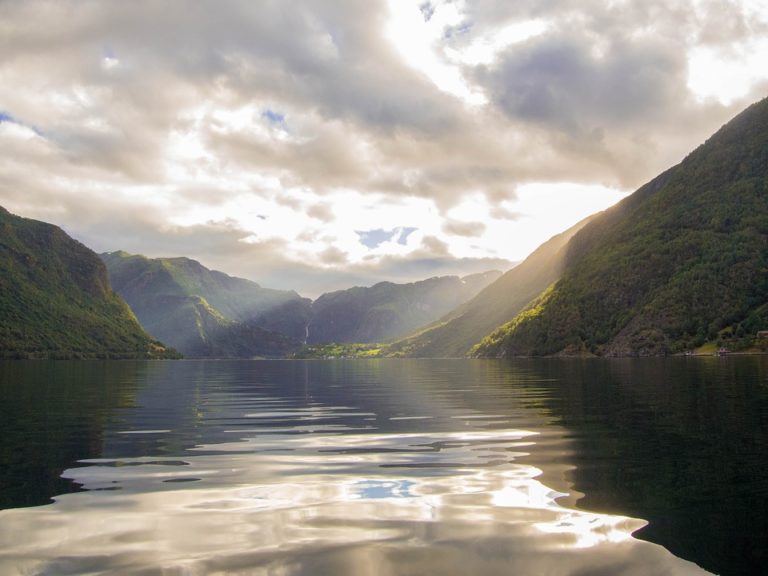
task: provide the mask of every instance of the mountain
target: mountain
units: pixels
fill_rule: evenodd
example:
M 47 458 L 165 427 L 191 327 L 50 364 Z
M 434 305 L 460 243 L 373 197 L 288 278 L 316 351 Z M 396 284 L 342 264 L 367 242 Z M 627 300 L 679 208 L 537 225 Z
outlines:
M 430 322 L 465 301 L 499 276 L 500 272 L 493 271 L 461 278 L 454 276 L 435 278 L 410 284 L 381 283 L 369 288 L 357 288 L 324 294 L 314 302 L 299 296 L 296 292 L 267 289 L 254 282 L 208 269 L 196 261 L 186 258 L 150 258 L 119 251 L 101 255 L 115 289 L 128 303 L 146 331 L 171 344 L 188 356 L 207 357 L 285 356 L 297 350 L 305 343 L 354 342 L 373 342 L 401 335 Z
M 426 328 L 389 346 L 386 354 L 398 356 L 433 357 L 459 357 L 467 355 L 471 348 L 498 326 L 512 319 L 544 289 L 557 279 L 562 272 L 565 256 L 564 248 L 568 241 L 589 221 L 590 217 L 548 240 L 520 264 L 511 269 L 468 301 Z
M 259 356 L 281 356 L 300 347 L 305 336 L 311 303 L 294 292 L 267 289 L 252 281 L 233 277 L 208 269 L 196 261 L 186 258 L 148 258 L 119 251 L 101 255 L 115 289 L 128 303 L 145 329 L 190 356 L 240 357 Z
M 112 291 L 104 264 L 95 253 L 53 225 L 17 216 L 0 207 L 0 357 L 39 358 L 130 358 L 173 357 L 178 355 L 144 332 L 126 304 Z
M 361 343 L 380 342 L 401 336 L 433 321 L 463 303 L 501 275 L 500 271 L 491 271 L 460 278 L 456 276 L 436 277 L 414 283 L 402 284 L 382 282 L 370 287 L 359 287 L 323 294 L 312 305 L 313 316 L 309 326 L 307 340 L 309 344 L 357 342 Z
M 749 107 L 682 161 L 591 222 L 569 242 L 563 276 L 524 311 L 486 338 L 474 352 L 482 356 L 573 354 L 620 355 L 659 355 L 685 351 L 705 345 L 738 349 L 766 343 L 755 336 L 758 331 L 768 329 L 768 98 Z

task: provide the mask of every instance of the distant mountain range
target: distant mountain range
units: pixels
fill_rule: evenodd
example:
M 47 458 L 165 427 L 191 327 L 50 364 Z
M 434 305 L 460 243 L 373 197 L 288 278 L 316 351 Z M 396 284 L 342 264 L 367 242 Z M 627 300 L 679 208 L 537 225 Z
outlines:
M 179 355 L 145 333 L 128 307 L 111 289 L 105 266 L 94 252 L 70 237 L 57 226 L 13 215 L 0 207 L 0 357 L 29 358 L 132 358 L 175 357 Z
M 400 336 L 433 320 L 471 297 L 502 273 L 495 271 L 464 277 L 446 276 L 409 284 L 380 283 L 370 288 L 357 287 L 323 295 L 313 303 L 294 292 L 266 289 L 256 283 L 211 270 L 188 258 L 148 258 L 123 252 L 102 254 L 114 289 L 124 298 L 148 332 L 189 356 L 243 357 L 258 356 L 283 356 L 300 348 L 304 343 L 355 342 L 374 342 Z
M 366 343 L 386 341 L 404 335 L 433 321 L 470 299 L 489 284 L 501 276 L 499 270 L 461 277 L 454 276 L 434 277 L 423 281 L 405 284 L 382 282 L 367 288 L 359 287 L 323 294 L 312 305 L 312 317 L 308 332 L 308 344 L 319 344 L 332 342 L 343 343 L 359 342 Z

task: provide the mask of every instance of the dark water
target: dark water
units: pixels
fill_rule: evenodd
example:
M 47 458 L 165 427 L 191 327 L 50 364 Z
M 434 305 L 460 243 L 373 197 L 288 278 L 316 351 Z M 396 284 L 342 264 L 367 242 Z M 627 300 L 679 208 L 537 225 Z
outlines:
M 768 558 L 768 360 L 760 357 L 655 360 L 427 361 L 396 360 L 281 362 L 0 362 L 0 574 L 267 574 L 271 575 L 530 574 L 574 575 L 762 574 Z

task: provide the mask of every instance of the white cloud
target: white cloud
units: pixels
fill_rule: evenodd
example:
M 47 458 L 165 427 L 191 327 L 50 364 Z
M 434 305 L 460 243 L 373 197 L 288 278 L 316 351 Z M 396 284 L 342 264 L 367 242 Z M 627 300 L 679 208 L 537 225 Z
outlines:
M 463 19 L 460 2 L 435 2 L 427 19 L 417 3 L 407 0 L 389 0 L 390 16 L 386 31 L 388 39 L 398 51 L 404 62 L 427 76 L 439 89 L 460 99 L 467 104 L 475 106 L 484 104 L 488 101 L 478 88 L 469 85 L 460 68 L 447 60 L 442 48 L 446 30 L 459 25 Z
M 694 48 L 689 55 L 688 87 L 700 101 L 713 98 L 726 106 L 747 96 L 756 84 L 768 81 L 768 37 L 743 42 L 738 42 L 726 48 L 705 46 Z
M 460 48 L 446 47 L 445 52 L 451 60 L 472 66 L 493 64 L 498 58 L 501 53 L 512 45 L 526 41 L 547 31 L 550 25 L 547 21 L 539 19 L 525 21 L 508 24 L 497 30 L 491 30 L 485 35 L 474 38 L 469 44 Z
M 183 0 L 120 3 L 31 1 L 0 3 L 0 204 L 19 214 L 55 222 L 96 249 L 198 257 L 210 266 L 307 293 L 386 279 L 415 280 L 434 273 L 467 271 L 522 258 L 540 243 L 595 210 L 602 209 L 680 159 L 742 107 L 768 82 L 765 3 L 718 0 L 605 2 L 457 0 L 433 1 L 422 11 L 418 2 L 390 0 L 271 3 L 231 2 L 195 5 Z M 357 230 L 415 230 L 366 247 Z

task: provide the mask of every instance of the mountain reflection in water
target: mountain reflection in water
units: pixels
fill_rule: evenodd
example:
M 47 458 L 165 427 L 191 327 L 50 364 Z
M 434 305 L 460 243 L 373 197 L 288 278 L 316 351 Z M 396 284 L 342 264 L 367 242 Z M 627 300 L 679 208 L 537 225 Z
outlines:
M 473 574 L 630 575 L 707 574 L 692 563 L 678 558 L 660 546 L 635 539 L 630 534 L 646 525 L 643 520 L 576 509 L 573 504 L 581 495 L 569 484 L 575 459 L 573 442 L 547 406 L 551 393 L 546 376 L 532 366 L 469 361 L 373 362 L 186 362 L 137 364 L 135 402 L 120 402 L 103 422 L 100 455 L 76 462 L 62 475 L 86 491 L 57 496 L 54 505 L 0 510 L 0 574 L 62 574 L 103 573 L 360 575 Z

